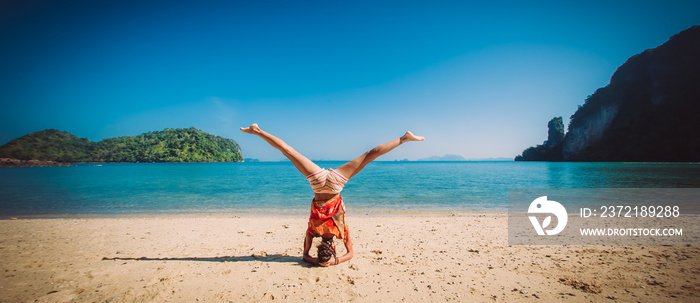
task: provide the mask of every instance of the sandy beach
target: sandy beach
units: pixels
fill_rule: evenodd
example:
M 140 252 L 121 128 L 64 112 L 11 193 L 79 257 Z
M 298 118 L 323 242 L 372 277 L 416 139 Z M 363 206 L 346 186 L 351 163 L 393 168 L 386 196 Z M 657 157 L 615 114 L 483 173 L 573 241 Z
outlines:
M 499 214 L 474 215 L 413 215 L 373 216 L 352 213 L 346 218 L 355 247 L 355 258 L 345 263 L 327 268 L 311 267 L 301 260 L 306 217 L 216 215 L 70 219 L 25 219 L 0 221 L 0 261 L 2 273 L 0 280 L 0 302 L 188 302 L 327 301 L 387 302 L 404 301 L 550 302 L 554 300 L 576 302 L 682 302 L 700 301 L 700 249 L 696 246 L 508 246 L 507 241 L 507 216 Z

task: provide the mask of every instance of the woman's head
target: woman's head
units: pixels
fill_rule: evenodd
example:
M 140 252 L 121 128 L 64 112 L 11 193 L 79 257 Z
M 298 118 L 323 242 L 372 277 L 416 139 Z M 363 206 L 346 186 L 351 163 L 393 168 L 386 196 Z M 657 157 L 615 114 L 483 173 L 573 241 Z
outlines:
M 324 238 L 321 243 L 317 247 L 318 261 L 319 263 L 323 263 L 327 262 L 332 259 L 330 257 L 334 257 L 336 253 L 333 244 L 333 240 L 331 237 L 330 239 Z

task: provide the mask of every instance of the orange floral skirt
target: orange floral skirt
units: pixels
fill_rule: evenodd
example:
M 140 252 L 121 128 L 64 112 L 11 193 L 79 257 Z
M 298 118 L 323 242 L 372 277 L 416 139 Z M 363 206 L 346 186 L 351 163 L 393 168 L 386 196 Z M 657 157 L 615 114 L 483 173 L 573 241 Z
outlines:
M 347 226 L 344 219 L 345 209 L 344 204 L 339 194 L 330 200 L 320 201 L 313 200 L 312 202 L 310 215 L 307 232 L 313 236 L 322 236 L 326 234 L 332 234 L 346 242 L 349 234 Z

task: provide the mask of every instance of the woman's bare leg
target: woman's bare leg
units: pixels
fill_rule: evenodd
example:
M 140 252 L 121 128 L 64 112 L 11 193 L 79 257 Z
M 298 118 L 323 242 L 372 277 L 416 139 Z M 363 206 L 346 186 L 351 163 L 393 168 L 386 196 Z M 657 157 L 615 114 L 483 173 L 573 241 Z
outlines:
M 380 156 L 387 153 L 405 142 L 414 141 L 423 141 L 425 137 L 413 135 L 409 130 L 405 135 L 401 137 L 380 145 L 365 153 L 359 157 L 337 168 L 336 171 L 349 179 L 361 171 L 366 165 Z
M 240 128 L 243 132 L 256 135 L 260 137 L 270 144 L 270 145 L 279 150 L 288 158 L 301 173 L 305 176 L 315 173 L 322 169 L 317 165 L 302 155 L 282 140 L 260 129 L 257 124 L 253 124 L 249 127 L 245 128 Z

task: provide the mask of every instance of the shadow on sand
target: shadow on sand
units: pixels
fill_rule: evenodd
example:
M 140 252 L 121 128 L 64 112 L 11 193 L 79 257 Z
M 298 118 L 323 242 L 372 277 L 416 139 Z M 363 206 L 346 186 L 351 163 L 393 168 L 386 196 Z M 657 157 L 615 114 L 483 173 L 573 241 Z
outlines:
M 140 257 L 136 258 L 132 257 L 103 257 L 102 261 L 187 261 L 210 262 L 249 262 L 253 261 L 287 263 L 295 263 L 301 266 L 310 267 L 311 265 L 303 261 L 302 257 L 295 256 L 291 256 L 284 254 L 275 254 L 269 255 L 262 256 L 258 255 L 240 256 L 228 256 L 206 257 L 178 257 L 174 258 L 166 257 L 158 258 Z

